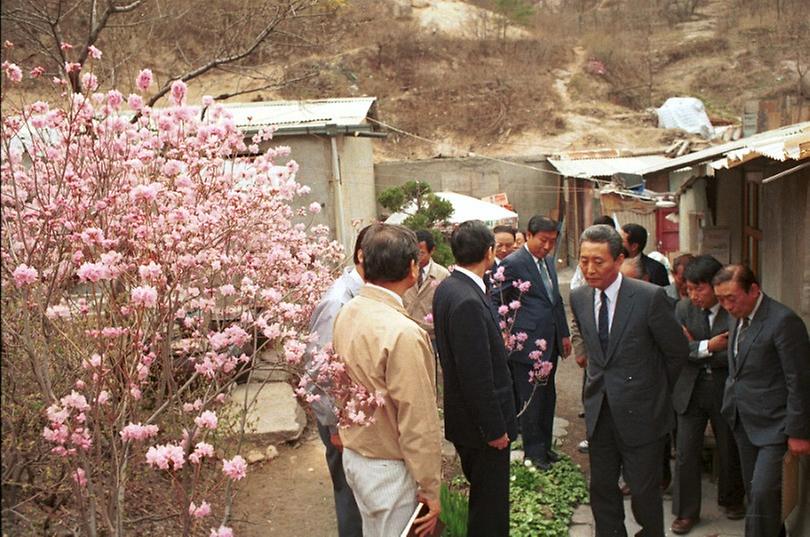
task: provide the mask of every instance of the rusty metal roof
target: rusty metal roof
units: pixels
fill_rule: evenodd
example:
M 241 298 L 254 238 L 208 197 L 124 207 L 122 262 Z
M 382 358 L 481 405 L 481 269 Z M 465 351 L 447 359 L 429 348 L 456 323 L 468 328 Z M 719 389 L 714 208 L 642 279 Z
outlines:
M 580 178 L 608 178 L 617 173 L 624 173 L 637 174 L 640 170 L 665 163 L 672 160 L 662 155 L 642 155 L 644 156 L 601 158 L 567 159 L 548 159 L 549 163 L 562 174 L 566 176 Z

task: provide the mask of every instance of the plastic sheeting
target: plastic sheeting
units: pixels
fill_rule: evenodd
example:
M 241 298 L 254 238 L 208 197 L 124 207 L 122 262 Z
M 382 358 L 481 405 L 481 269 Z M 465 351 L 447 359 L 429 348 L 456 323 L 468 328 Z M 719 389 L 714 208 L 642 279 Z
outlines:
M 517 225 L 518 214 L 500 206 L 472 197 L 452 192 L 435 192 L 437 196 L 453 204 L 454 211 L 448 221 L 453 224 L 461 223 L 468 220 L 476 219 L 481 220 L 490 227 L 499 223 L 508 221 Z M 386 219 L 386 223 L 401 224 L 413 210 L 412 206 L 405 209 L 405 212 L 394 213 Z
M 665 101 L 663 105 L 657 110 L 659 128 L 677 128 L 693 134 L 698 134 L 709 140 L 714 136 L 714 129 L 701 100 L 691 97 L 671 97 Z

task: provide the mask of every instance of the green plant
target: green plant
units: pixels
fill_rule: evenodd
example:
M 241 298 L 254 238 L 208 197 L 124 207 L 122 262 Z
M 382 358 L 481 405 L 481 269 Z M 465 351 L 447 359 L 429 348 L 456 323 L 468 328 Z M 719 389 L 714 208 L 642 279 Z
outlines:
M 428 230 L 433 234 L 436 247 L 432 257 L 435 261 L 444 266 L 448 266 L 454 263 L 452 253 L 446 238 L 440 228 L 446 225 L 454 210 L 452 204 L 433 193 L 429 184 L 418 181 L 408 181 L 402 185 L 389 188 L 381 192 L 378 196 L 378 200 L 383 207 L 394 213 L 403 212 L 408 215 L 402 224 L 415 231 L 422 230 Z
M 450 490 L 446 484 L 442 484 L 440 492 L 441 510 L 440 520 L 445 524 L 444 537 L 465 537 L 467 534 L 468 500 L 466 495 L 462 492 L 454 490 Z
M 568 527 L 575 508 L 579 504 L 587 500 L 588 496 L 586 480 L 579 466 L 566 456 L 562 456 L 560 461 L 544 472 L 518 462 L 513 462 L 510 468 L 510 537 L 567 537 Z M 458 487 L 464 483 L 463 477 L 457 476 L 450 481 L 450 488 L 443 483 L 441 491 L 442 520 L 446 526 L 444 537 L 465 537 L 468 511 L 467 497 Z

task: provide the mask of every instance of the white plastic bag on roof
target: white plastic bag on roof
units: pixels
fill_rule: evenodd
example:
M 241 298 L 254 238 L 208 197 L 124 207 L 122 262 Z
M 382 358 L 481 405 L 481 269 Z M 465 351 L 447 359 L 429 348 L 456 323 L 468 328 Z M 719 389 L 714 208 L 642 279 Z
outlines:
M 657 111 L 659 128 L 679 128 L 689 133 L 698 134 L 707 139 L 713 138 L 714 130 L 701 100 L 693 97 L 670 97 Z

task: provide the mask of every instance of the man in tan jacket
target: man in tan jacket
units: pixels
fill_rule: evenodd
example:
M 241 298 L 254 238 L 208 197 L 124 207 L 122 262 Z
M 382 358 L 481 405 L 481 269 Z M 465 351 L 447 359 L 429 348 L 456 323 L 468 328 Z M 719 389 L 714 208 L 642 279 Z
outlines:
M 419 270 L 416 283 L 404 293 L 403 298 L 404 306 L 409 316 L 416 321 L 419 326 L 426 330 L 432 342 L 435 341 L 435 336 L 433 323 L 426 321 L 426 316 L 432 313 L 433 298 L 437 285 L 449 276 L 449 270 L 432 260 L 432 255 L 435 248 L 435 242 L 431 233 L 425 229 L 416 232 L 419 249 Z
M 366 537 L 387 537 L 400 534 L 419 501 L 428 506 L 430 512 L 415 521 L 419 535 L 429 534 L 437 523 L 440 510 L 439 492 L 441 475 L 441 433 L 435 397 L 435 362 L 428 335 L 406 314 L 401 297 L 417 280 L 419 250 L 415 233 L 401 226 L 376 224 L 369 229 L 361 245 L 366 283 L 358 295 L 341 309 L 335 321 L 333 341 L 335 350 L 345 360 L 348 373 L 354 381 L 383 396 L 384 404 L 374 412 L 372 424 L 341 429 L 340 436 L 344 447 L 343 463 L 347 481 L 354 492 L 363 522 L 363 532 Z

